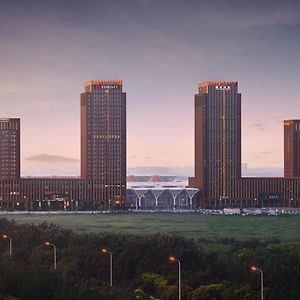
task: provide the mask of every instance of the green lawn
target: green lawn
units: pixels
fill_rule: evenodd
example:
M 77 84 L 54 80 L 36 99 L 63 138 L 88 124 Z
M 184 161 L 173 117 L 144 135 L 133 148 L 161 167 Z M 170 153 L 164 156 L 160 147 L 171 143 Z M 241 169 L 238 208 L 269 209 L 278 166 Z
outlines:
M 202 238 L 212 240 L 223 238 L 233 238 L 241 240 L 246 240 L 254 238 L 261 240 L 278 239 L 284 241 L 300 242 L 300 236 L 299 232 L 300 226 L 300 216 L 248 216 L 246 217 L 240 216 L 208 215 L 188 214 L 149 214 L 118 214 L 76 215 L 12 215 L 4 216 L 9 219 L 13 219 L 19 223 L 33 223 L 35 224 L 43 222 L 54 223 L 63 227 L 71 229 L 78 233 L 95 232 L 109 232 L 139 234 L 145 235 L 156 233 L 173 234 L 195 239 Z

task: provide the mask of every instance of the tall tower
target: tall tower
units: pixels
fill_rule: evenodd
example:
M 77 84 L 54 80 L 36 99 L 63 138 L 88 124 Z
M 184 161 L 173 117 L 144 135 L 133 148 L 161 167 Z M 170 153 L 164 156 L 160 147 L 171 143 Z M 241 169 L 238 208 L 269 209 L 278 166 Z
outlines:
M 10 118 L 4 119 L 3 117 L 0 121 L 0 179 L 16 179 L 20 177 L 20 118 Z
M 105 189 L 105 200 L 110 201 L 117 201 L 125 199 L 126 191 L 126 94 L 122 90 L 122 81 L 92 80 L 85 82 L 85 92 L 81 94 L 81 177 L 85 179 L 97 179 Z
M 300 120 L 284 120 L 284 177 L 300 177 Z
M 203 198 L 208 201 L 207 205 L 214 205 L 210 202 L 215 201 L 215 205 L 217 205 L 216 201 L 232 197 L 232 179 L 237 179 L 241 177 L 241 95 L 238 91 L 238 82 L 204 82 L 199 84 L 198 89 L 198 94 L 195 95 L 195 177 L 189 179 L 189 185 L 198 188 L 202 191 Z

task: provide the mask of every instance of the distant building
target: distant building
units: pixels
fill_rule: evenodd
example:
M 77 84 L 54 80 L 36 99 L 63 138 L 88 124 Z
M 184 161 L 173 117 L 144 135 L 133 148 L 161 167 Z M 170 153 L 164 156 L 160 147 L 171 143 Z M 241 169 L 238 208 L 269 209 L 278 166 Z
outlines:
M 107 210 L 117 207 L 122 207 L 126 198 L 126 94 L 122 90 L 122 81 L 108 81 L 93 80 L 85 82 L 85 92 L 81 94 L 81 178 L 20 178 L 20 119 L 0 119 L 0 209 L 41 210 L 65 210 L 98 209 Z
M 76 178 L 62 178 L 45 178 L 42 177 L 38 178 L 25 178 L 0 180 L 0 209 L 13 210 L 108 210 L 121 205 L 121 203 L 111 202 L 110 204 L 106 199 L 105 188 L 100 184 L 98 180 L 92 180 Z
M 285 120 L 284 123 L 284 177 L 300 177 L 300 120 Z
M 264 207 L 300 207 L 299 144 L 299 120 L 285 121 L 285 177 L 241 177 L 241 99 L 237 82 L 210 82 L 200 83 L 198 92 L 195 96 L 195 177 L 189 179 L 189 188 L 177 180 L 172 182 L 167 178 L 154 176 L 147 178 L 151 185 L 138 182 L 131 182 L 127 194 L 127 203 L 124 203 L 126 198 L 126 95 L 122 90 L 122 81 L 97 81 L 86 81 L 85 91 L 81 96 L 81 178 L 20 178 L 20 119 L 0 119 L 0 209 L 39 210 L 85 210 L 96 209 L 105 210 L 124 207 L 146 209 L 192 209 L 201 207 L 212 208 L 235 207 L 239 208 L 255 206 Z
M 0 179 L 15 179 L 20 177 L 20 118 L 10 118 L 4 119 L 3 117 L 0 121 Z
M 230 180 L 240 178 L 241 176 L 241 95 L 238 91 L 238 82 L 204 82 L 199 84 L 198 89 L 198 94 L 195 95 L 195 177 L 190 179 L 190 186 L 195 186 L 202 190 L 204 199 L 225 199 L 229 197 L 232 189 L 230 185 Z
M 127 193 L 127 206 L 129 209 L 152 210 L 191 210 L 199 208 L 198 198 L 198 194 L 199 190 L 195 188 L 177 187 L 172 186 L 168 187 L 150 187 L 144 186 L 146 187 L 134 187 L 128 188 Z
M 201 82 L 198 87 L 198 92 L 195 96 L 195 177 L 189 178 L 189 187 L 200 189 L 200 206 L 214 208 L 232 207 L 269 206 L 276 207 L 285 206 L 298 207 L 300 203 L 300 161 L 299 157 L 300 143 L 300 120 L 285 121 L 285 177 L 241 177 L 241 95 L 238 91 L 238 82 Z
M 126 196 L 126 94 L 122 90 L 122 81 L 91 80 L 85 83 L 85 92 L 81 94 L 81 179 L 97 179 L 101 185 L 105 186 L 106 195 L 105 197 L 107 201 L 115 201 L 115 199 L 124 200 Z

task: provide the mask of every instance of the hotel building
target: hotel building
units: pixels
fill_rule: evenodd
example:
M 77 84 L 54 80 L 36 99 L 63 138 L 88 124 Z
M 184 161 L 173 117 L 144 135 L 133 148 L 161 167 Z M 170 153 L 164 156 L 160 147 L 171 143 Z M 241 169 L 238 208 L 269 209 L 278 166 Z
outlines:
M 103 81 L 93 80 L 85 83 L 85 92 L 81 94 L 81 178 L 20 178 L 20 119 L 0 119 L 0 209 L 41 210 L 76 210 L 101 209 L 106 210 L 124 205 L 126 197 L 126 94 L 122 90 L 122 81 Z
M 284 138 L 285 150 L 285 177 L 241 177 L 241 95 L 238 91 L 238 82 L 205 82 L 198 85 L 198 92 L 195 96 L 195 177 L 189 178 L 189 187 L 198 188 L 201 195 L 200 206 L 209 208 L 260 206 L 300 206 L 300 179 L 297 165 L 300 160 L 299 125 L 298 121 L 285 121 L 285 134 Z
M 238 92 L 238 86 L 237 82 L 205 82 L 199 84 L 198 89 L 199 91 L 195 98 L 195 179 L 197 187 L 202 190 L 203 197 L 209 199 L 222 198 L 226 199 L 232 188 L 231 180 L 241 178 L 241 96 Z
M 122 90 L 122 81 L 110 81 L 93 80 L 85 82 L 85 92 L 81 94 L 81 179 L 97 179 L 99 183 L 105 187 L 106 197 L 110 201 L 117 199 L 124 200 L 126 192 L 126 94 Z

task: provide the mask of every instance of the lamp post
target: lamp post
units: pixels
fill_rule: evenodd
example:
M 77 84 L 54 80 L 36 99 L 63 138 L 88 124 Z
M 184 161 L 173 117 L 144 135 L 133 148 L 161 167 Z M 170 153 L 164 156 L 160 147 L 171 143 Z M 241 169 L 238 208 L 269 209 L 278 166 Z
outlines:
M 54 266 L 54 270 L 56 270 L 57 266 L 57 249 L 55 245 L 54 244 L 47 241 L 46 243 L 45 241 L 45 245 L 50 246 L 54 247 L 53 248 L 53 256 Z
M 172 256 L 170 256 L 169 259 L 170 262 L 177 262 L 178 264 L 178 300 L 181 300 L 181 266 L 180 262 L 176 257 Z
M 261 300 L 265 299 L 264 298 L 263 293 L 263 287 L 264 283 L 263 278 L 263 273 L 262 269 L 255 266 L 251 266 L 251 271 L 255 272 L 260 273 L 261 289 Z
M 113 257 L 112 252 L 105 248 L 102 248 L 101 251 L 103 254 L 109 253 L 110 255 L 110 287 L 114 286 L 113 285 Z
M 12 238 L 9 236 L 5 234 L 1 237 L 3 237 L 3 239 L 8 239 L 9 241 L 9 255 L 12 256 Z

